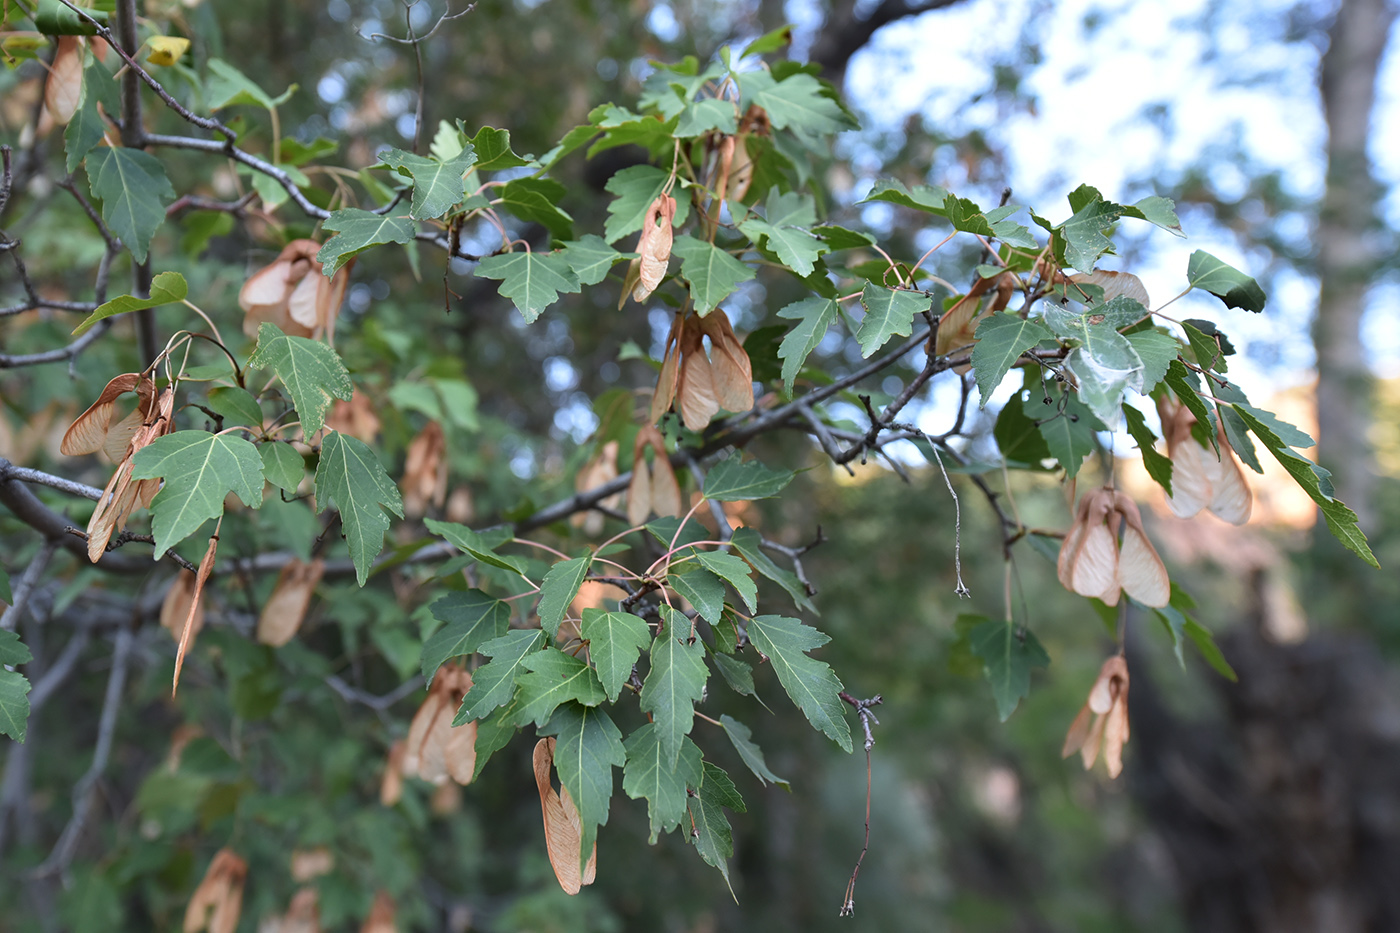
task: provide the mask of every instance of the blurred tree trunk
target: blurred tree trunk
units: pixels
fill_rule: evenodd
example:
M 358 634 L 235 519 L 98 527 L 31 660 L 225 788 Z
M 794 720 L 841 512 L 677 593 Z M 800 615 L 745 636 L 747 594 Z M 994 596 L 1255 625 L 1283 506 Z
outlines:
M 1212 676 L 1222 709 L 1207 721 L 1186 721 L 1170 713 L 1157 684 L 1140 663 L 1132 668 L 1133 758 L 1128 773 L 1133 794 L 1172 856 L 1183 914 L 1192 933 L 1387 933 L 1400 929 L 1400 717 L 1396 677 L 1365 638 L 1325 631 L 1295 645 L 1272 644 L 1264 635 L 1263 569 L 1254 573 L 1254 617 L 1224 636 L 1220 645 L 1240 676 L 1236 685 Z
M 1332 473 L 1337 495 L 1359 514 L 1361 527 L 1369 532 L 1375 528 L 1375 510 L 1372 495 L 1375 482 L 1374 460 L 1368 432 L 1372 417 L 1372 382 L 1361 343 L 1360 328 L 1365 298 L 1377 261 L 1373 232 L 1377 222 L 1374 207 L 1379 195 L 1367 151 L 1377 74 L 1395 12 L 1388 0 L 1342 0 L 1329 33 L 1329 44 L 1321 64 L 1320 89 L 1328 130 L 1326 187 L 1318 224 L 1317 247 L 1320 293 L 1314 333 L 1319 379 L 1317 394 L 1320 460 Z

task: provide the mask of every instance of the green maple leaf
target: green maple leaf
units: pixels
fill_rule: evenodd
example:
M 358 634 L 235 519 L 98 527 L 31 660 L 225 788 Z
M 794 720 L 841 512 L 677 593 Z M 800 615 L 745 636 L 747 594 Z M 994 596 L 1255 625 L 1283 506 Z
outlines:
M 498 293 L 512 301 L 528 323 L 533 323 L 544 309 L 558 300 L 560 293 L 578 293 L 581 289 L 580 282 L 561 252 L 541 253 L 522 251 L 491 256 L 482 260 L 473 273 L 479 277 L 502 280 Z
M 1155 330 L 1146 330 L 1125 335 L 1143 363 L 1142 386 L 1142 394 L 1149 394 L 1163 379 L 1171 362 L 1178 358 L 1180 346 L 1175 337 Z
M 1067 476 L 1071 478 L 1076 475 L 1084 460 L 1095 448 L 1095 432 L 1106 429 L 1086 406 L 1074 396 L 1064 401 L 1064 411 L 1039 422 L 1037 427 L 1052 456 L 1065 468 Z
M 631 799 L 647 799 L 650 824 L 650 841 L 653 845 L 661 832 L 668 832 L 680 825 L 687 812 L 687 786 L 699 786 L 702 778 L 702 756 L 698 747 L 688 737 L 683 738 L 680 753 L 674 762 L 667 760 L 655 724 L 647 723 L 629 736 L 624 744 L 626 759 L 623 778 L 623 790 Z
M 748 631 L 750 642 L 767 657 L 785 690 L 815 728 L 824 733 L 848 753 L 852 750 L 852 741 L 839 694 L 844 687 L 827 664 L 808 657 L 806 652 L 821 646 L 830 640 L 828 636 L 792 618 L 770 615 L 761 615 L 749 620 Z
M 975 335 L 978 341 L 971 354 L 971 362 L 981 395 L 981 406 L 985 407 L 988 398 L 1023 352 L 1033 347 L 1042 340 L 1053 339 L 1053 334 L 1039 321 L 1026 319 L 1007 313 L 998 313 L 990 316 L 979 325 Z
M 0 630 L 0 734 L 7 735 L 21 744 L 25 741 L 27 721 L 30 710 L 28 695 L 31 685 L 27 678 L 17 672 L 4 669 L 4 665 L 12 666 L 29 663 L 32 659 L 32 654 L 15 632 Z
M 1178 398 L 1191 412 L 1197 420 L 1197 425 L 1206 426 L 1199 434 L 1193 426 L 1193 432 L 1205 447 L 1208 442 L 1218 456 L 1217 422 L 1214 408 L 1206 403 L 1198 394 L 1196 376 L 1177 358 L 1169 362 L 1164 381 Z
M 159 559 L 171 547 L 197 530 L 205 521 L 223 516 L 225 495 L 233 491 L 247 505 L 255 508 L 261 506 L 264 477 L 261 458 L 253 444 L 235 435 L 216 435 L 203 431 L 181 431 L 161 437 L 135 454 L 131 476 L 135 479 L 164 478 L 164 484 L 151 504 L 153 530 L 156 543 L 155 558 Z
M 593 670 L 586 663 L 555 648 L 546 648 L 541 651 L 528 654 L 520 662 L 527 672 L 517 675 L 520 705 L 517 714 L 517 725 L 533 721 L 537 727 L 543 726 L 559 705 L 571 701 L 577 701 L 586 706 L 597 706 L 607 697 Z
M 777 255 L 780 260 L 800 276 L 805 277 L 813 272 L 818 257 L 830 247 L 806 229 L 816 223 L 815 202 L 811 197 L 793 192 L 781 193 L 776 186 L 770 190 L 765 207 L 765 218 L 749 218 L 739 225 L 740 230 L 757 246 L 765 239 L 767 248 Z
M 751 696 L 756 696 L 756 689 L 753 678 L 752 667 L 745 662 L 728 654 L 720 652 L 713 655 L 715 665 L 722 677 L 731 689 L 742 695 Z
M 876 182 L 862 203 L 873 201 L 885 201 L 939 216 L 946 216 L 946 202 L 949 193 L 941 187 L 924 185 L 918 186 L 911 190 L 895 179 L 881 179 Z
M 1266 302 L 1266 296 L 1256 280 L 1205 251 L 1197 250 L 1189 257 L 1187 277 L 1192 288 L 1201 288 L 1220 298 L 1228 308 L 1238 307 L 1253 312 L 1262 312 Z
M 688 798 L 687 806 L 693 826 L 691 841 L 703 860 L 720 871 L 732 893 L 727 860 L 733 855 L 732 832 L 723 810 L 724 806 L 739 813 L 747 809 L 732 781 L 724 771 L 710 762 L 704 762 L 701 782 L 692 789 L 696 792 Z
M 608 207 L 608 219 L 605 224 L 603 237 L 606 242 L 613 243 L 623 236 L 640 231 L 650 206 L 666 187 L 670 180 L 669 173 L 655 166 L 635 165 L 618 171 L 607 182 L 605 190 L 618 196 Z M 673 227 L 681 228 L 688 217 L 690 201 L 689 197 L 678 197 Z
M 1123 403 L 1123 411 L 1126 422 L 1126 428 L 1137 444 L 1142 454 L 1144 466 L 1151 477 L 1171 496 L 1172 461 L 1155 449 L 1157 437 L 1147 425 L 1143 413 L 1131 405 Z
M 1197 327 L 1189 320 L 1180 321 L 1198 365 L 1204 369 L 1225 373 L 1229 370 L 1222 346 L 1214 334 L 1207 334 Z
M 579 240 L 564 243 L 561 255 L 582 285 L 596 285 L 602 282 L 616 262 L 629 258 L 629 254 L 622 253 L 614 249 L 601 237 L 595 234 L 587 234 Z
M 166 219 L 165 207 L 177 197 L 160 161 L 142 150 L 122 147 L 98 147 L 87 154 L 86 166 L 91 194 L 102 202 L 102 217 L 107 226 L 129 249 L 137 262 L 145 262 L 152 237 Z
M 323 439 L 320 459 L 315 478 L 317 511 L 324 511 L 333 500 L 340 513 L 343 530 L 356 571 L 359 585 L 364 586 L 373 560 L 383 548 L 384 535 L 391 523 L 386 511 L 403 518 L 401 497 L 397 487 L 388 476 L 370 448 L 357 439 L 332 431 Z
M 984 672 L 991 686 L 1001 721 L 1005 721 L 1015 709 L 1021 698 L 1029 694 L 1030 668 L 1048 666 L 1049 659 L 1044 650 L 1031 632 L 1008 621 L 987 620 L 973 628 L 968 635 L 972 653 L 984 661 Z
M 117 114 L 121 112 L 118 86 L 112 75 L 100 61 L 89 55 L 83 76 L 83 81 L 77 109 L 65 130 L 66 170 L 71 174 L 89 153 L 102 139 L 107 127 L 98 110 L 98 103 L 102 104 L 108 114 Z
M 301 456 L 288 444 L 273 442 L 263 442 L 259 448 L 263 466 L 264 475 L 268 482 L 294 496 L 304 477 L 305 471 L 305 463 Z M 261 423 L 259 419 L 244 423 L 253 424 Z
M 599 680 L 609 700 L 615 702 L 620 694 L 623 684 L 628 680 L 642 650 L 650 645 L 652 639 L 650 629 L 644 620 L 633 614 L 624 612 L 606 612 L 600 609 L 583 609 L 580 634 L 589 644 L 589 653 Z
M 717 98 L 703 98 L 686 105 L 674 130 L 675 136 L 681 138 L 689 138 L 699 136 L 713 130 L 719 130 L 722 134 L 733 135 L 737 130 L 737 121 L 738 117 L 734 102 Z
M 464 174 L 476 163 L 476 152 L 469 143 L 450 159 L 444 160 L 428 158 L 398 149 L 389 149 L 379 155 L 380 162 L 413 179 L 413 190 L 409 217 L 419 220 L 441 217 L 465 198 Z
M 715 501 L 742 501 L 768 498 L 776 495 L 789 484 L 796 474 L 791 471 L 773 469 L 756 460 L 742 461 L 739 456 L 735 455 L 718 463 L 707 473 L 704 484 L 704 496 Z
M 174 272 L 161 272 L 154 277 L 149 288 L 150 295 L 146 298 L 124 295 L 111 299 L 98 307 L 71 332 L 73 336 L 81 335 L 101 320 L 116 315 L 155 307 L 174 302 L 182 301 L 188 293 L 187 283 L 183 276 Z
M 27 719 L 30 711 L 28 696 L 31 686 L 27 678 L 17 672 L 0 670 L 0 734 L 7 735 L 22 744 L 25 740 Z
M 383 216 L 362 209 L 346 209 L 335 211 L 322 223 L 323 229 L 337 233 L 321 247 L 317 254 L 317 260 L 323 264 L 322 271 L 328 277 L 332 276 L 353 257 L 372 247 L 389 243 L 405 244 L 411 242 L 416 234 L 416 227 L 412 218 L 400 208 Z
M 693 605 L 701 616 L 712 623 L 718 621 L 723 610 L 724 600 L 724 588 L 721 579 L 704 568 L 691 565 L 687 562 L 673 567 L 666 577 L 666 582 L 684 598 Z M 687 620 L 685 626 L 687 634 L 691 627 Z
M 643 711 L 651 713 L 662 749 L 664 764 L 673 767 L 680 752 L 683 737 L 689 733 L 693 725 L 695 703 L 702 698 L 709 671 L 704 662 L 704 646 L 698 638 L 689 639 L 689 621 L 680 613 L 663 605 L 664 628 L 651 647 L 650 658 L 651 667 L 640 694 L 640 706 Z
M 1068 265 L 1085 273 L 1092 272 L 1095 263 L 1102 254 L 1112 249 L 1113 243 L 1102 232 L 1119 219 L 1123 210 L 1120 205 L 1102 200 L 1096 191 L 1089 189 L 1093 197 L 1081 207 L 1074 207 L 1078 202 L 1071 194 L 1071 205 L 1077 211 L 1058 228 L 1065 242 L 1064 253 L 1065 261 Z
M 727 715 L 721 715 L 720 721 L 736 750 L 745 764 L 762 783 L 773 783 L 787 787 L 790 782 L 775 775 L 768 767 L 763 753 L 757 744 L 753 742 L 751 730 L 743 724 Z
M 511 148 L 509 130 L 483 126 L 470 141 L 470 145 L 475 149 L 478 159 L 476 171 L 493 171 L 530 165 L 530 161 L 515 154 Z
M 502 556 L 495 553 L 494 548 L 500 544 L 500 538 L 494 546 L 484 534 L 480 534 L 461 524 L 440 521 L 433 519 L 425 519 L 425 525 L 430 531 L 443 537 L 460 550 L 468 554 L 481 563 L 507 570 L 526 578 L 526 567 L 524 561 L 518 557 Z
M 993 432 L 999 450 L 1006 462 L 1030 465 L 1038 465 L 1041 460 L 1053 456 L 1035 421 L 1024 410 L 1023 389 L 1012 395 L 998 415 Z M 1047 418 L 1051 413 L 1046 409 Z
M 605 712 L 573 703 L 561 706 L 540 734 L 557 736 L 554 764 L 561 783 L 568 791 L 578 811 L 582 825 L 581 864 L 591 855 L 598 825 L 607 824 L 613 789 L 613 768 L 624 766 L 626 755 L 619 730 Z
M 1174 202 L 1169 197 L 1151 196 L 1123 208 L 1124 216 L 1145 220 L 1183 239 L 1186 235 L 1181 227 L 1179 219 L 1174 210 Z
M 478 721 L 475 748 L 476 759 L 473 775 L 473 781 L 480 776 L 487 762 L 495 752 L 505 747 L 518 731 L 514 718 L 516 703 L 512 699 L 502 709 Z M 461 710 L 453 723 L 454 727 L 472 720 L 463 718 Z
M 510 605 L 477 589 L 450 593 L 432 604 L 430 608 L 434 617 L 446 623 L 424 645 L 422 651 L 422 673 L 430 683 L 437 669 L 448 659 L 471 654 L 484 644 L 504 634 L 509 627 Z
M 287 101 L 297 88 L 297 84 L 292 84 L 280 95 L 274 98 L 235 67 L 227 62 L 216 58 L 210 58 L 208 65 L 210 74 L 206 83 L 207 104 L 211 110 L 218 110 L 228 106 L 240 104 L 258 106 L 271 110 Z
M 469 721 L 482 719 L 492 710 L 510 703 L 515 695 L 517 678 L 527 670 L 523 663 L 524 659 L 542 645 L 545 636 L 540 630 L 512 630 L 479 646 L 477 651 L 493 660 L 474 671 L 473 685 L 465 697 L 452 725 L 460 725 Z M 515 722 L 515 711 L 512 707 L 511 722 Z
M 912 331 L 912 323 L 914 316 L 928 310 L 932 300 L 926 295 L 906 290 L 894 290 L 868 282 L 863 289 L 861 301 L 867 313 L 858 330 L 856 336 L 862 349 L 862 358 L 868 358 L 887 342 L 893 335 L 909 336 Z
M 557 202 L 568 192 L 564 185 L 550 179 L 529 177 L 509 181 L 498 190 L 499 205 L 523 220 L 540 223 L 557 239 L 565 240 L 572 237 L 573 218 L 557 206 Z
M 827 95 L 821 82 L 811 75 L 803 73 L 792 74 L 781 81 L 775 81 L 770 72 L 762 70 L 740 74 L 739 82 L 742 93 L 741 107 L 751 102 L 766 110 L 774 129 L 790 128 L 814 134 L 827 134 L 857 128 L 858 124 L 841 107 L 837 101 Z
M 255 369 L 272 369 L 287 388 L 300 419 L 303 432 L 308 438 L 323 428 L 325 413 L 333 398 L 349 401 L 353 394 L 353 385 L 341 359 L 335 351 L 324 343 L 306 338 L 288 336 L 271 323 L 261 323 L 258 333 L 258 344 L 247 365 Z
M 784 396 L 791 397 L 796 378 L 809 355 L 819 344 L 837 318 L 839 307 L 837 300 L 818 297 L 810 297 L 786 306 L 778 311 L 778 317 L 799 322 L 785 335 L 778 349 L 778 355 L 783 361 L 782 372 Z
M 558 562 L 551 567 L 541 582 L 541 595 L 538 610 L 541 626 L 552 638 L 556 638 L 560 626 L 569 606 L 587 575 L 591 562 L 591 555 Z
M 1307 447 L 1312 445 L 1311 437 L 1291 426 L 1279 422 L 1267 413 L 1237 402 L 1233 407 L 1247 426 L 1319 507 L 1333 536 L 1346 547 L 1370 565 L 1379 569 L 1379 564 L 1368 545 L 1366 537 L 1359 528 L 1357 514 L 1331 494 L 1333 490 L 1329 472 L 1296 453 L 1285 439 L 1270 421 L 1295 432 L 1307 441 Z
M 802 583 L 793 572 L 781 568 L 762 550 L 761 537 L 754 529 L 745 527 L 736 529 L 730 541 L 732 548 L 757 571 L 766 578 L 776 583 L 787 592 L 796 606 L 806 611 L 817 614 Z
M 1116 429 L 1120 405 L 1127 389 L 1141 390 L 1144 366 L 1130 342 L 1107 323 L 1086 327 L 1083 345 L 1072 349 L 1066 359 L 1066 367 L 1077 379 L 1079 396 L 1100 421 Z
M 685 235 L 674 237 L 672 254 L 682 259 L 681 275 L 689 282 L 695 309 L 702 316 L 710 312 L 742 282 L 755 278 L 754 270 L 713 244 Z
M 702 566 L 731 584 L 743 600 L 751 613 L 757 610 L 757 586 L 751 576 L 751 569 L 741 558 L 732 555 L 714 551 L 696 551 L 695 557 Z

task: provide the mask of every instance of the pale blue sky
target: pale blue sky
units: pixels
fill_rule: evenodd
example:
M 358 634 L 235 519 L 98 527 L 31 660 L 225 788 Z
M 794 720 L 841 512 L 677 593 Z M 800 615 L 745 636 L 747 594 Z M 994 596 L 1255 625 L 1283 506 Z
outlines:
M 951 132 L 965 126 L 990 126 L 1008 155 L 1005 181 L 1015 189 L 1015 203 L 1031 203 L 1054 220 L 1067 212 L 1062 195 L 1084 181 L 1113 199 L 1135 199 L 1150 193 L 1139 181 L 1154 173 L 1179 171 L 1236 138 L 1255 166 L 1279 170 L 1292 193 L 1315 198 L 1323 185 L 1325 130 L 1315 83 L 1319 49 L 1309 43 L 1283 41 L 1290 1 L 1268 0 L 1222 4 L 1201 0 L 1033 3 L 1028 0 L 973 0 L 886 27 L 850 64 L 846 90 L 872 128 L 896 131 L 912 113 Z M 1213 297 L 1192 296 L 1176 307 L 1191 315 L 1216 319 L 1246 357 L 1237 371 L 1253 384 L 1287 385 L 1304 380 L 1313 361 L 1307 330 L 1316 298 L 1315 282 L 1287 272 L 1276 279 L 1264 315 L 1225 310 Z M 1204 248 L 1248 271 L 1259 271 L 1263 257 L 1247 255 L 1232 237 L 1183 212 L 1188 240 L 1157 234 L 1143 264 L 1135 265 L 1156 305 L 1180 291 L 1189 252 Z M 1393 35 L 1375 113 L 1372 154 L 1389 193 L 1383 211 L 1393 227 L 1400 227 L 1400 61 Z M 1020 33 L 1028 23 L 1039 37 L 1044 59 L 1028 76 L 1028 88 L 1039 98 L 1035 113 L 1001 112 L 993 98 L 966 107 L 967 100 L 989 85 L 990 65 L 1014 55 Z M 1400 288 L 1393 284 L 1375 289 L 1364 329 L 1372 364 L 1380 375 L 1400 375 Z M 1245 178 L 1225 164 L 1213 172 L 1216 187 L 1226 194 L 1243 189 Z M 963 191 L 971 187 L 954 162 L 934 182 Z M 789 0 L 788 11 L 799 27 L 813 22 L 806 0 Z M 1213 57 L 1198 22 L 1209 12 L 1215 19 L 1216 52 Z M 1294 236 L 1307 238 L 1309 227 L 1302 216 L 1294 220 Z M 1152 122 L 1141 115 L 1156 104 L 1166 116 Z

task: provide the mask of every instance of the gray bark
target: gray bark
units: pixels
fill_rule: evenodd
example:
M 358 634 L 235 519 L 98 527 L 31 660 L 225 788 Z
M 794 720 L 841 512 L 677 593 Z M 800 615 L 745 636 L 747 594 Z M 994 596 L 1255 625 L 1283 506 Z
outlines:
M 1318 391 L 1319 452 L 1322 464 L 1332 472 L 1337 495 L 1358 513 L 1363 530 L 1375 529 L 1373 454 L 1367 433 L 1372 420 L 1372 378 L 1367 368 L 1359 332 L 1365 297 L 1377 263 L 1374 230 L 1378 222 L 1374 207 L 1379 194 L 1367 151 L 1378 70 L 1395 12 L 1388 0 L 1343 0 L 1329 33 L 1329 45 L 1321 63 L 1320 89 L 1328 131 L 1326 188 L 1318 224 L 1317 253 L 1320 293 L 1314 333 L 1319 378 Z

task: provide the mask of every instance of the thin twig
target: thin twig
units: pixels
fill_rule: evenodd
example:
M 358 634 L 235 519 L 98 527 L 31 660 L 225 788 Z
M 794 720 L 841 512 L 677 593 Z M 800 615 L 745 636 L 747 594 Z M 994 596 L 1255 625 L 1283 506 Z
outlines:
M 864 733 L 864 746 L 867 762 L 867 787 L 863 846 L 850 877 L 839 913 L 841 917 L 853 916 L 854 911 L 854 893 L 859 872 L 869 848 L 872 780 L 871 753 L 875 743 L 871 726 L 880 724 L 870 708 L 883 703 L 882 696 L 878 694 L 871 698 L 860 700 L 843 691 L 838 694 L 841 699 L 849 704 L 857 711 Z
M 65 871 L 72 860 L 75 848 L 84 829 L 92 806 L 94 790 L 104 771 L 110 754 L 129 662 L 135 637 L 129 626 L 122 626 L 116 633 L 115 646 L 101 713 L 96 744 L 91 765 L 75 785 L 72 797 L 74 807 L 73 814 L 48 857 L 31 873 L 31 877 L 41 878 Z
M 383 695 L 370 694 L 351 685 L 336 675 L 331 675 L 325 678 L 325 683 L 346 701 L 363 705 L 377 712 L 382 712 L 423 687 L 423 677 L 415 676 L 388 693 Z
M 930 447 L 955 506 L 955 573 L 956 581 L 955 594 L 961 597 L 970 597 L 970 591 L 965 584 L 961 575 L 960 551 L 961 535 L 961 523 L 960 500 L 952 484 L 939 450 L 940 444 L 916 427 L 902 423 L 893 423 L 891 427 L 919 434 Z
M 15 629 L 27 602 L 47 568 L 57 546 L 57 541 L 47 539 L 42 542 L 38 551 L 12 590 L 13 601 L 0 617 L 0 630 L 11 631 Z

